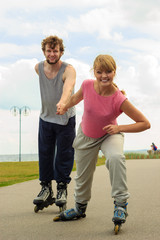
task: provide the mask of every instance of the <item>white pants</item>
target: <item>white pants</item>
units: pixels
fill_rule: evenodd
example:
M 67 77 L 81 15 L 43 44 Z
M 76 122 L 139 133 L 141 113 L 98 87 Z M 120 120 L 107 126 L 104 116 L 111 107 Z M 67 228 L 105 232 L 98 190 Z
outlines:
M 74 141 L 73 146 L 75 149 L 75 157 L 77 172 L 75 179 L 76 183 L 75 190 L 75 201 L 78 203 L 87 204 L 91 197 L 91 191 L 93 176 L 96 166 L 99 150 L 101 150 L 106 158 L 106 166 L 109 171 L 110 176 L 110 180 L 112 188 L 111 196 L 113 197 L 116 202 L 122 203 L 126 201 L 129 197 L 129 195 L 126 180 L 126 170 L 125 157 L 123 153 L 124 136 L 122 133 L 111 135 L 108 134 L 100 138 L 91 138 L 84 135 L 80 127 L 79 127 L 77 135 Z

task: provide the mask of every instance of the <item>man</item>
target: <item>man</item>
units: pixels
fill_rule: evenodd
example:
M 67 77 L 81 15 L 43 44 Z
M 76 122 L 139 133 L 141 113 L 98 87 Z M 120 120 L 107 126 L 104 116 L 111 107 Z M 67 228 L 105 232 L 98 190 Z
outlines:
M 66 114 L 62 116 L 56 114 L 58 108 L 62 105 L 66 103 L 73 93 L 75 84 L 76 74 L 75 69 L 70 65 L 60 60 L 64 52 L 63 40 L 55 36 L 50 36 L 42 40 L 41 44 L 43 53 L 45 57 L 45 61 L 39 62 L 35 67 L 35 71 L 39 76 L 39 80 L 42 106 L 40 115 L 39 126 L 39 136 L 38 140 L 39 154 L 39 178 L 42 188 L 40 192 L 33 202 L 36 205 L 40 204 L 46 207 L 47 206 L 53 203 L 53 194 L 51 181 L 55 179 L 57 186 L 57 194 L 55 202 L 57 206 L 62 207 L 66 205 L 67 197 L 67 185 L 71 180 L 70 174 L 73 166 L 74 156 L 74 151 L 72 147 L 72 144 L 75 137 L 75 109 L 68 110 Z

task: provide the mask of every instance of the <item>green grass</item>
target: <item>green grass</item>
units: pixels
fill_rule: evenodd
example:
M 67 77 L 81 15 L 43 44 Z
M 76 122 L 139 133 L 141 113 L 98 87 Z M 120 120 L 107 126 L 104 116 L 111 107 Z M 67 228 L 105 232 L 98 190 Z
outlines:
M 0 162 L 0 187 L 5 186 L 11 185 L 13 184 L 22 182 L 30 180 L 37 179 L 39 174 L 38 166 L 38 162 L 36 161 L 32 161 L 34 162 Z
M 26 162 L 0 162 L 0 187 L 12 185 L 18 183 L 35 179 L 38 179 L 39 175 L 39 170 L 38 163 L 39 162 L 35 161 L 28 162 L 30 161 Z M 157 158 L 155 159 L 160 159 L 160 154 L 153 155 L 149 155 L 132 153 L 127 153 L 126 155 L 125 153 L 126 159 L 152 159 Z M 98 157 L 97 166 L 104 165 L 105 163 L 105 157 L 101 156 L 103 157 L 99 158 Z M 76 165 L 74 162 L 73 171 L 77 170 L 76 169 Z
M 160 159 L 160 154 L 142 154 L 134 153 L 130 152 L 132 153 L 126 153 L 125 155 L 126 159 Z

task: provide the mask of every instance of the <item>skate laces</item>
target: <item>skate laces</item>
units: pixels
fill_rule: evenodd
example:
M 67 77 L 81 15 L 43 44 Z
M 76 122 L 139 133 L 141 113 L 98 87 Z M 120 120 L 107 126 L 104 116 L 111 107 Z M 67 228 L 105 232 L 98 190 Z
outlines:
M 114 217 L 118 217 L 123 218 L 125 217 L 125 212 L 126 212 L 124 208 L 120 207 L 117 207 L 114 212 Z
M 62 189 L 60 189 L 59 191 L 58 189 L 57 195 L 57 199 L 60 199 L 62 195 Z
M 78 213 L 81 214 L 81 215 L 85 213 L 87 206 L 87 204 L 84 204 L 76 203 L 75 208 Z
M 62 189 L 58 189 L 57 194 L 57 199 L 61 199 L 62 197 L 66 198 L 67 194 L 67 189 L 61 188 Z
M 116 205 L 115 206 L 114 213 L 114 217 L 122 218 L 123 219 L 127 217 L 128 215 L 126 210 L 126 206 L 129 204 L 127 202 L 124 207 Z
M 40 192 L 37 197 L 39 197 L 43 195 L 46 190 L 47 192 L 48 187 L 44 186 L 43 186 Z
M 66 190 L 64 189 L 59 189 L 57 193 L 57 199 L 60 199 L 64 193 L 65 197 L 66 195 Z
M 61 199 L 62 198 L 62 194 L 64 198 L 65 197 L 67 196 L 67 187 L 65 183 L 61 182 L 59 184 L 58 182 L 57 189 L 57 199 Z

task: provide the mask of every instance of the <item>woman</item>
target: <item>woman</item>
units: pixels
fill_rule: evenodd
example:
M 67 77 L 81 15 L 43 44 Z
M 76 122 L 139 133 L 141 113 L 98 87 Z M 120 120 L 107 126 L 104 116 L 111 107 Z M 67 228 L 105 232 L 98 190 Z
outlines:
M 81 217 L 85 217 L 85 213 L 87 204 L 91 197 L 91 187 L 99 150 L 101 150 L 106 158 L 106 166 L 109 171 L 112 190 L 111 194 L 115 204 L 113 222 L 118 222 L 123 223 L 126 221 L 127 213 L 126 207 L 129 196 L 126 179 L 126 170 L 125 157 L 123 153 L 124 136 L 123 132 L 140 132 L 150 128 L 150 124 L 146 117 L 129 102 L 124 93 L 124 91 L 120 91 L 113 81 L 116 73 L 116 64 L 112 56 L 106 55 L 98 55 L 95 60 L 93 66 L 94 74 L 97 80 L 85 80 L 82 84 L 81 88 L 72 96 L 67 104 L 62 106 L 62 105 L 57 108 L 57 114 L 64 114 L 67 110 L 69 108 L 77 104 L 82 100 L 84 100 L 84 111 L 81 124 L 80 124 L 78 132 L 73 144 L 75 151 L 75 158 L 77 170 L 75 193 L 75 208 L 64 211 L 54 220 L 67 220 L 76 219 Z M 134 123 L 125 125 L 118 125 L 116 118 L 123 112 L 134 121 Z

